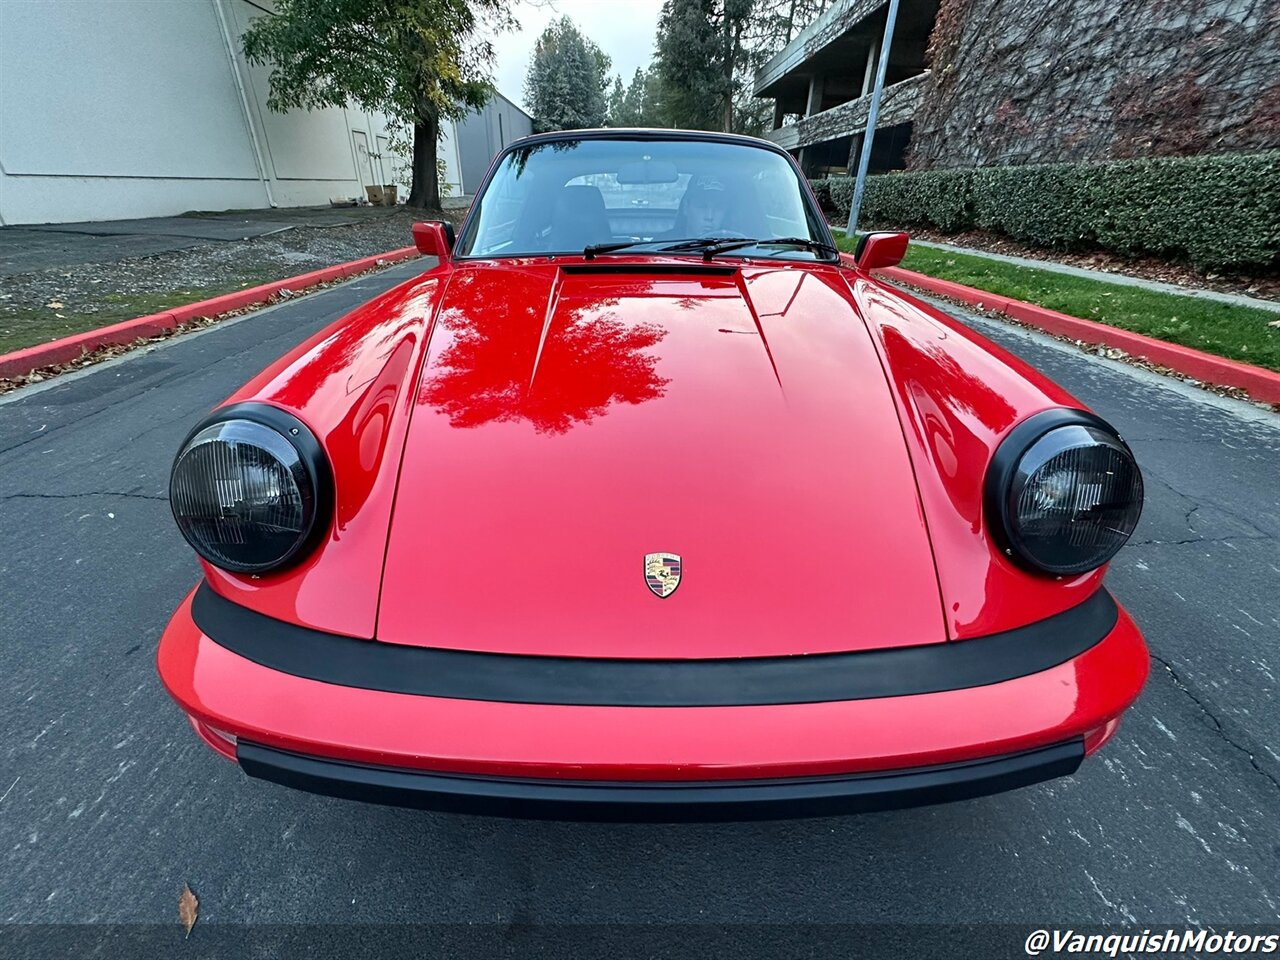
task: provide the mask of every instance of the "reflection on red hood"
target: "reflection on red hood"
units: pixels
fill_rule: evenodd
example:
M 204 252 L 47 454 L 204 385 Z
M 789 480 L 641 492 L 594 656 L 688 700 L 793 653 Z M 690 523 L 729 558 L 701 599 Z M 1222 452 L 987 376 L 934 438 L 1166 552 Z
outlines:
M 589 270 L 513 262 L 463 264 L 453 273 L 436 321 L 417 393 L 392 520 L 376 633 L 385 641 L 466 649 L 590 657 L 685 658 L 795 654 L 939 642 L 945 637 L 935 570 L 902 430 L 872 342 L 836 269 L 713 265 L 709 272 L 630 273 L 598 265 Z M 645 579 L 645 555 L 678 554 L 678 589 L 661 599 Z

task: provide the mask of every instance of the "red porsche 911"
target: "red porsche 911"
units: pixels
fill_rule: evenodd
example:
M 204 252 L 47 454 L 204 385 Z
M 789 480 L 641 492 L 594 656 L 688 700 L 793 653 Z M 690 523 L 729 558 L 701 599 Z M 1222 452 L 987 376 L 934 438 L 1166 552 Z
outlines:
M 1149 658 L 1139 631 L 1102 584 L 1106 565 L 1136 527 L 1143 483 L 1129 449 L 1114 429 L 1036 371 L 948 316 L 880 282 L 869 272 L 902 259 L 905 234 L 872 234 L 844 261 L 801 173 L 786 152 L 754 138 L 684 132 L 600 130 L 531 136 L 500 153 L 456 238 L 449 224 L 416 224 L 415 239 L 435 265 L 312 336 L 195 425 L 172 466 L 171 505 L 178 527 L 202 560 L 204 579 L 180 605 L 159 643 L 158 672 L 202 739 L 253 777 L 329 795 L 429 809 L 568 819 L 698 820 L 831 814 L 975 797 L 1071 773 L 1110 738 L 1146 679 Z

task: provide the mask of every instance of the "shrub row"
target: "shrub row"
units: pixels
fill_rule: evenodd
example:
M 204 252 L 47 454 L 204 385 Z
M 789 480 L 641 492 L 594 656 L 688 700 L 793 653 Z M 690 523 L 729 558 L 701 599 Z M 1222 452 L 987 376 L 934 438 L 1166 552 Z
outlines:
M 1148 254 L 1168 259 L 1188 259 L 1200 268 L 1261 269 L 1280 267 L 1280 150 L 1251 154 L 1147 159 L 1088 164 L 1034 165 L 886 174 L 868 178 L 860 220 L 870 225 L 903 227 L 930 226 L 949 233 L 974 228 L 992 230 L 1033 245 L 1064 250 L 1100 248 L 1131 256 Z M 814 181 L 814 189 L 826 211 L 847 218 L 853 190 L 853 178 L 835 177 Z

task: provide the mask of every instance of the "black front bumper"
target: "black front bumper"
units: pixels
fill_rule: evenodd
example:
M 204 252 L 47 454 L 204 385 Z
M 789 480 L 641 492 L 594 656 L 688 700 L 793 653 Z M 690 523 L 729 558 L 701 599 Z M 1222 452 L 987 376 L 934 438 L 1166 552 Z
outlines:
M 765 781 L 635 782 L 559 781 L 485 777 L 366 766 L 285 752 L 242 741 L 237 746 L 237 758 L 248 775 L 299 789 L 341 798 L 436 811 L 551 820 L 667 822 L 780 819 L 897 809 L 984 796 L 1071 774 L 1079 767 L 1084 755 L 1083 741 L 1079 739 L 1026 752 L 974 761 L 882 773 Z

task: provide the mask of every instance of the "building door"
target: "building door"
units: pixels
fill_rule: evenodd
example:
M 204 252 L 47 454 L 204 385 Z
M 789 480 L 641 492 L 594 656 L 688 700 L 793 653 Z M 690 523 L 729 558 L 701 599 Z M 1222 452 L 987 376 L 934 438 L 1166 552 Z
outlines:
M 375 137 L 376 142 L 377 172 L 380 178 L 378 182 L 384 185 L 391 183 L 393 178 L 393 164 L 389 146 L 389 137 L 379 135 Z
M 367 134 L 363 131 L 352 130 L 352 134 L 356 157 L 357 174 L 361 181 L 362 186 L 368 186 L 382 183 L 374 177 L 373 160 L 370 154 Z

